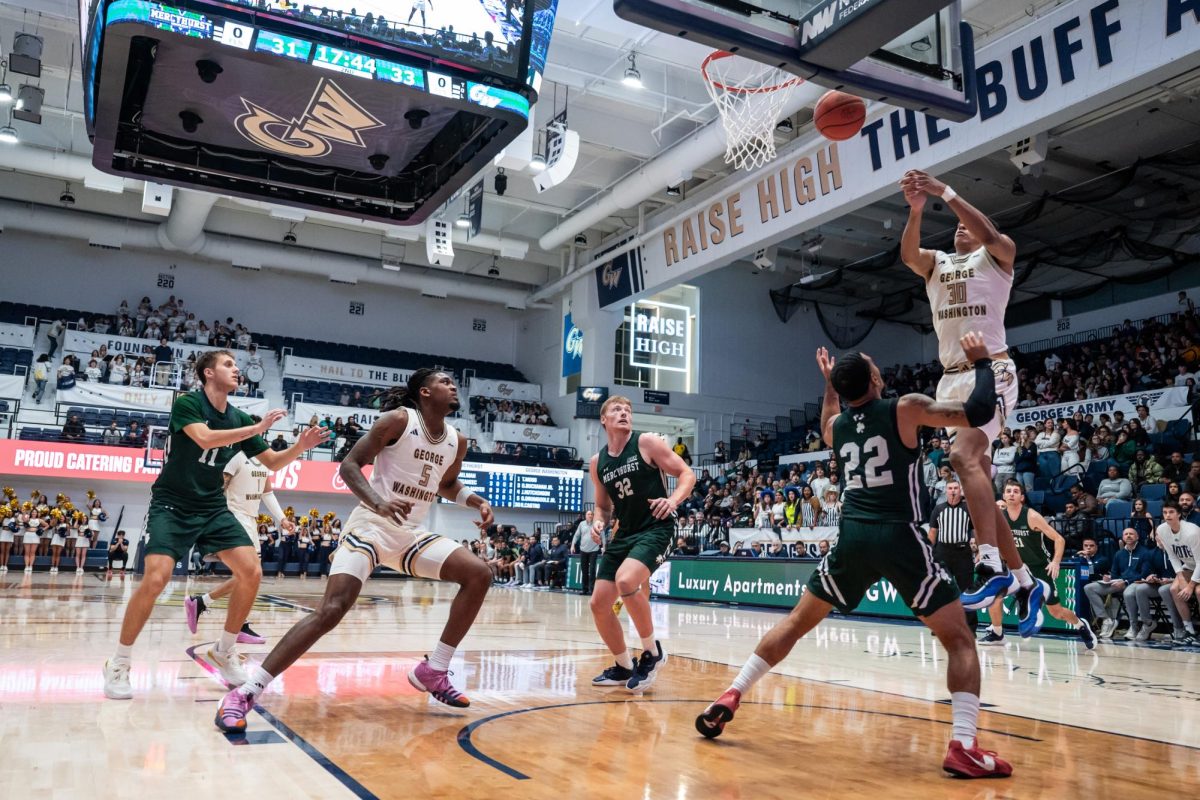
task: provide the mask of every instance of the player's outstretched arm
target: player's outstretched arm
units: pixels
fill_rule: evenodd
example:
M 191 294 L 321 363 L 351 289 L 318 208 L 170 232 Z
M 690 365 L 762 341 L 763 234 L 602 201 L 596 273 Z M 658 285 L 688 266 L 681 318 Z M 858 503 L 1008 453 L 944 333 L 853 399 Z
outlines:
M 821 422 L 822 437 L 827 446 L 833 447 L 832 428 L 834 421 L 841 411 L 840 398 L 832 385 L 830 376 L 836 360 L 829 355 L 826 348 L 822 347 L 817 350 L 816 358 L 818 365 L 825 379 L 825 389 L 822 403 Z
M 690 497 L 696 482 L 694 471 L 682 459 L 661 437 L 652 433 L 643 433 L 639 440 L 639 449 L 649 457 L 649 463 L 669 475 L 677 479 L 677 486 L 669 497 L 650 500 L 651 512 L 654 517 L 661 520 L 671 517 L 679 505 Z
M 458 479 L 467 449 L 467 440 L 460 436 L 458 440 L 458 446 L 455 461 L 444 474 L 438 490 L 439 496 L 465 507 L 477 509 L 480 515 L 480 521 L 475 523 L 482 533 L 494 523 L 494 516 L 490 505 L 486 500 L 467 489 Z
M 339 469 L 339 475 L 350 490 L 368 509 L 383 517 L 403 524 L 411 507 L 411 502 L 399 499 L 385 501 L 376 494 L 363 471 L 365 466 L 371 464 L 387 445 L 393 443 L 403 434 L 408 422 L 408 410 L 402 408 L 383 413 L 365 435 L 361 437 L 344 459 Z
M 909 394 L 900 398 L 897 409 L 900 424 L 903 430 L 911 430 L 914 426 L 943 427 L 980 427 L 992 420 L 996 412 L 995 378 L 986 346 L 978 333 L 968 332 L 960 340 L 968 360 L 975 364 L 975 387 L 965 403 L 954 401 L 938 401 L 923 394 Z
M 268 412 L 259 423 L 234 429 L 216 430 L 209 428 L 198 410 L 195 411 L 197 421 L 187 421 L 181 429 L 201 448 L 207 450 L 229 446 L 253 437 L 263 435 L 276 422 L 285 416 L 283 409 L 275 409 Z M 181 398 L 171 412 L 173 416 L 178 413 L 185 414 L 185 419 L 192 413 L 188 410 L 179 408 L 181 403 L 194 401 Z
M 1031 507 L 1026 514 L 1031 528 L 1039 532 L 1053 542 L 1054 551 L 1048 572 L 1052 578 L 1057 579 L 1060 565 L 1065 553 L 1065 539 L 1059 532 L 1050 525 L 1043 515 Z
M 919 170 L 909 170 L 900 182 L 907 196 L 910 191 L 918 191 L 943 199 L 974 238 L 981 243 L 1005 271 L 1012 272 L 1015 255 L 1015 244 L 1011 238 L 999 232 L 989 218 L 940 180 Z
M 909 206 L 909 215 L 902 236 L 900 246 L 900 254 L 902 262 L 924 280 L 932 273 L 935 265 L 934 251 L 921 248 L 920 243 L 922 214 L 928 196 L 921 190 L 905 188 L 902 182 L 905 200 Z
M 296 442 L 283 451 L 265 450 L 257 455 L 258 460 L 271 471 L 277 471 L 289 464 L 305 452 L 328 441 L 331 433 L 329 429 L 319 426 L 310 426 L 297 438 Z

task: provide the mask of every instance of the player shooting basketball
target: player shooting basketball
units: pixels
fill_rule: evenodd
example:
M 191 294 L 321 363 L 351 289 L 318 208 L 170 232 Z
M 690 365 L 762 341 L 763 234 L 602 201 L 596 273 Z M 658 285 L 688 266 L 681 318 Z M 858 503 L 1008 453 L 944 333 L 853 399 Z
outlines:
M 970 611 L 989 606 L 996 597 L 1015 591 L 1022 637 L 1036 634 L 1044 591 L 1024 565 L 1006 520 L 996 507 L 991 475 L 990 446 L 1019 397 L 1016 369 L 1007 352 L 1004 316 L 1012 288 L 1015 245 L 1011 238 L 999 232 L 990 220 L 943 182 L 923 172 L 910 169 L 899 184 L 911 209 L 901 242 L 901 258 L 908 267 L 925 281 L 944 373 L 935 392 L 938 401 L 965 400 L 974 388 L 975 374 L 959 341 L 970 329 L 980 331 L 991 356 L 996 386 L 997 406 L 993 420 L 978 428 L 950 427 L 948 433 L 953 444 L 950 460 L 962 484 L 978 541 L 977 585 L 963 595 L 963 606 Z M 940 197 L 958 217 L 953 254 L 920 248 L 920 224 L 928 196 Z

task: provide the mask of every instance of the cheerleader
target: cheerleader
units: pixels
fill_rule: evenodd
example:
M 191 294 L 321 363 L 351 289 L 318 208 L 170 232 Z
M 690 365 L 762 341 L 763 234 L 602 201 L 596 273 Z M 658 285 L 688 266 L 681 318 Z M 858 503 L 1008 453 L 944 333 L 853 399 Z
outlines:
M 323 520 L 319 534 L 319 546 L 317 552 L 317 558 L 319 566 L 319 573 L 324 579 L 328 574 L 329 560 L 336 546 L 334 543 L 335 539 L 332 528 L 331 520 L 328 516 Z
M 267 524 L 259 524 L 257 527 L 257 534 L 260 558 L 260 561 L 265 561 L 269 555 L 272 542 L 272 538 L 270 534 L 270 530 Z
M 22 525 L 24 531 L 22 541 L 22 545 L 24 553 L 24 573 L 33 573 L 33 567 L 40 541 L 40 534 L 45 524 L 36 508 L 31 508 L 22 514 Z
M 55 509 L 51 514 L 52 523 L 51 536 L 51 562 L 50 575 L 57 575 L 59 571 L 58 567 L 70 528 L 69 522 L 61 510 Z
M 73 554 L 76 565 L 76 574 L 81 576 L 84 572 L 88 552 L 93 540 L 93 535 L 90 528 L 88 518 L 81 513 L 76 514 L 73 536 L 74 546 Z
M 17 513 L 9 504 L 0 504 L 0 574 L 8 573 L 8 564 L 12 547 L 16 533 L 20 530 Z
M 310 555 L 314 544 L 312 532 L 310 525 L 302 524 L 297 532 L 296 543 L 299 568 L 299 573 L 302 578 L 307 578 Z

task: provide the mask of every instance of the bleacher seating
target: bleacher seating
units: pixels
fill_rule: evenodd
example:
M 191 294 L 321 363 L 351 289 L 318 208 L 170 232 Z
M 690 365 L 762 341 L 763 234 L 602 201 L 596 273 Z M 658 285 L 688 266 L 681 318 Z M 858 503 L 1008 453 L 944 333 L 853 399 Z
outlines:
M 18 373 L 17 367 L 23 367 L 22 373 L 30 371 L 33 358 L 33 351 L 27 348 L 0 347 L 0 374 L 10 375 Z

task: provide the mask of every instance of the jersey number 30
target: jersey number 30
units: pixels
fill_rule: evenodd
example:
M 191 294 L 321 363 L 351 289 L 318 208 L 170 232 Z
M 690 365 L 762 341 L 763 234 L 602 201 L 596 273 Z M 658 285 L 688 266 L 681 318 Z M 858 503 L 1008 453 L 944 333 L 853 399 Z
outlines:
M 891 470 L 880 470 L 888 464 L 889 456 L 886 438 L 882 436 L 873 436 L 866 440 L 861 449 L 856 442 L 846 442 L 838 452 L 845 465 L 845 485 L 847 490 L 865 488 L 875 488 L 890 486 L 894 483 Z M 860 472 L 860 462 L 863 455 L 868 456 L 863 468 Z

